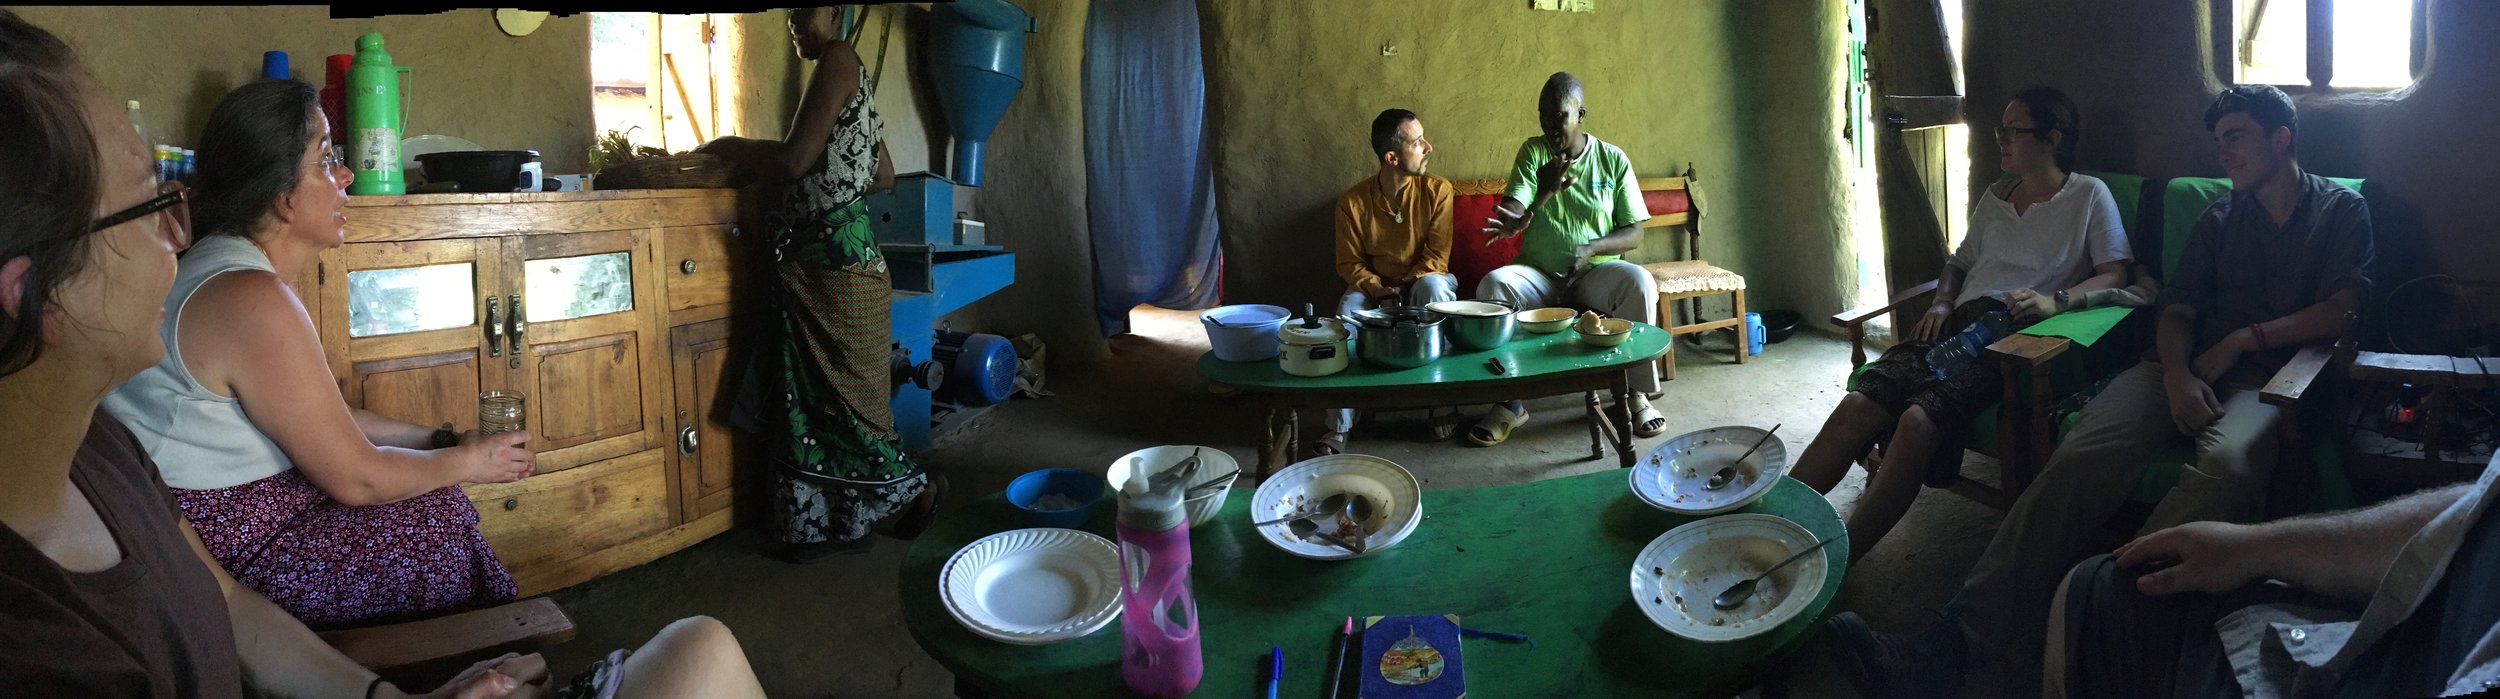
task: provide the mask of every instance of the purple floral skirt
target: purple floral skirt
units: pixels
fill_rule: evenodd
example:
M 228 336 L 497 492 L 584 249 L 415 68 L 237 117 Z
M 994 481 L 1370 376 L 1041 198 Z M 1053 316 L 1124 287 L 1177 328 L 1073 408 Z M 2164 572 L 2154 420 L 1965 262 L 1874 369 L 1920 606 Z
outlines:
M 518 596 L 514 581 L 478 530 L 478 513 L 456 485 L 391 503 L 353 508 L 336 502 L 293 469 L 238 486 L 209 490 L 173 489 L 175 499 L 209 551 L 232 576 L 316 630 L 426 618 L 498 604 Z

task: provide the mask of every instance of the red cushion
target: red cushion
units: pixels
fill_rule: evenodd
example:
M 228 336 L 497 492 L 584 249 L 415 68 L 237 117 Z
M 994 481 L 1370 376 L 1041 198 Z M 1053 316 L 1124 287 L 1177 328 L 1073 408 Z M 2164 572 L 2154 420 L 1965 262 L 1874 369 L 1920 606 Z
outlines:
M 1662 216 L 1689 211 L 1691 207 L 1691 201 L 1688 190 L 1682 189 L 1643 191 L 1644 200 L 1651 216 Z
M 1516 236 L 1488 246 L 1484 242 L 1490 237 L 1483 231 L 1484 223 L 1501 199 L 1499 195 L 1486 194 L 1456 195 L 1453 201 L 1453 221 L 1454 231 L 1450 266 L 1458 284 L 1458 295 L 1462 298 L 1472 298 L 1478 282 L 1493 270 L 1511 263 L 1518 253 L 1521 239 Z

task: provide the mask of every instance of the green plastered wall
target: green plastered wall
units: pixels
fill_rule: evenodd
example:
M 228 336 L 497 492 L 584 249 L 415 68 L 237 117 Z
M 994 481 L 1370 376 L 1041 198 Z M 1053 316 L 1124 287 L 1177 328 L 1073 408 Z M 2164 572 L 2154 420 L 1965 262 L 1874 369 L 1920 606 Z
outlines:
M 1618 0 L 1599 3 L 1595 13 L 1539 12 L 1516 0 L 1278 2 L 1201 0 L 1218 168 L 1218 204 L 1225 237 L 1227 301 L 1293 304 L 1333 300 L 1344 288 L 1331 267 L 1329 204 L 1348 187 L 1377 170 L 1367 142 L 1370 120 L 1384 108 L 1416 110 L 1435 149 L 1430 171 L 1454 179 L 1506 177 L 1518 144 L 1538 131 L 1534 106 L 1543 81 L 1554 71 L 1572 71 L 1586 87 L 1589 132 L 1623 148 L 1640 176 L 1669 176 L 1695 166 L 1708 200 L 1703 256 L 1748 278 L 1750 306 L 1800 309 L 1813 316 L 1839 310 L 1854 259 L 1846 248 L 1847 192 L 1841 133 L 1842 3 L 1832 1 Z M 1669 233 L 1653 232 L 1634 261 L 1667 259 L 1679 245 Z
M 1503 176 L 1519 142 L 1537 131 L 1534 100 L 1544 77 L 1557 70 L 1574 71 L 1587 85 L 1591 132 L 1625 148 L 1641 175 L 1664 176 L 1697 166 L 1710 204 L 1703 252 L 1711 261 L 1747 275 L 1754 308 L 1788 307 L 1819 315 L 1840 309 L 1855 259 L 1846 247 L 1847 197 L 1840 118 L 1842 5 L 1837 1 L 1621 0 L 1587 14 L 1534 11 L 1513 0 L 1272 2 L 1255 0 L 1199 0 L 1220 215 L 1223 228 L 1226 301 L 1295 304 L 1331 300 L 1343 290 L 1330 264 L 1328 204 L 1344 189 L 1373 171 L 1367 143 L 1369 119 L 1393 105 L 1418 111 L 1436 148 L 1431 171 L 1455 179 Z M 1086 229 L 1081 77 L 1084 1 L 1017 0 L 1040 20 L 1041 33 L 1028 37 L 1026 83 L 998 126 L 974 214 L 990 223 L 989 236 L 1019 254 L 1017 283 L 949 318 L 958 326 L 1004 333 L 1037 332 L 1072 359 L 1104 358 L 1091 312 L 1093 270 Z M 1656 233 L 1639 257 L 1663 259 L 1671 241 Z

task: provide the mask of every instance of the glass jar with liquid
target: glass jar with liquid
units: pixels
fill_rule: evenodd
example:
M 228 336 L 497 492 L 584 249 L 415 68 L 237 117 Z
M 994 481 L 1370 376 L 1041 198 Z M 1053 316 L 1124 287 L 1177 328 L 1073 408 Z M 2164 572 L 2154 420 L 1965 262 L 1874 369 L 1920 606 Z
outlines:
M 526 430 L 525 408 L 525 398 L 520 392 L 504 391 L 490 391 L 481 394 L 480 399 L 478 430 L 481 435 L 488 435 Z

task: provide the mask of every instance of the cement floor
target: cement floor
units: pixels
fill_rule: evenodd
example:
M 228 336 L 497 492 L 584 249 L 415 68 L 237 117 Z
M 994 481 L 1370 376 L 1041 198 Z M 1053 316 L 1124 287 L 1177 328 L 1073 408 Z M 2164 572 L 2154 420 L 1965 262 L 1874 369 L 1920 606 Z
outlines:
M 909 543 L 879 536 L 873 550 L 801 567 L 763 556 L 771 537 L 756 527 L 742 527 L 670 557 L 553 594 L 582 629 L 578 639 L 545 652 L 558 673 L 581 667 L 611 649 L 636 645 L 671 620 L 696 613 L 717 617 L 735 631 L 769 692 L 782 697 L 948 697 L 952 676 L 911 642 L 901 617 L 895 572 Z M 1135 334 L 1113 339 L 1114 361 L 1102 367 L 1052 374 L 1047 383 L 1056 396 L 1004 404 L 920 456 L 925 466 L 953 481 L 950 506 L 1000 491 L 1013 476 L 1033 469 L 1065 466 L 1101 471 L 1117 456 L 1148 445 L 1184 443 L 1220 446 L 1245 464 L 1254 462 L 1259 423 L 1248 403 L 1209 393 L 1191 368 L 1206 343 L 1191 314 L 1140 310 Z M 1847 342 L 1809 331 L 1772 347 L 1745 366 L 1732 363 L 1719 336 L 1706 341 L 1704 352 L 1681 347 L 1680 375 L 1656 404 L 1670 421 L 1665 436 L 1722 424 L 1785 425 L 1779 435 L 1793 455 L 1809 443 L 1838 399 L 1848 366 Z M 1925 627 L 1951 596 L 2001 519 L 1997 511 L 1931 488 L 1880 546 L 1850 571 L 1835 608 L 1857 610 L 1887 630 Z M 1531 421 L 1500 448 L 1482 449 L 1430 439 L 1419 411 L 1380 416 L 1356 434 L 1351 451 L 1380 455 L 1413 469 L 1429 489 L 1525 482 L 1614 468 L 1613 460 L 1587 461 L 1587 437 L 1575 396 L 1530 402 Z M 1749 695 L 1843 698 L 1855 695 L 1823 658 L 1819 644 L 1795 658 L 1792 671 Z M 1967 697 L 2035 694 L 2037 667 L 1983 669 L 1971 679 Z M 1859 495 L 1864 474 L 1854 471 L 1830 497 L 1845 513 Z M 1968 471 L 1994 474 L 1993 462 L 1972 454 Z M 2036 648 L 2013 656 L 2037 658 Z

